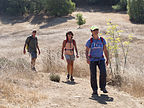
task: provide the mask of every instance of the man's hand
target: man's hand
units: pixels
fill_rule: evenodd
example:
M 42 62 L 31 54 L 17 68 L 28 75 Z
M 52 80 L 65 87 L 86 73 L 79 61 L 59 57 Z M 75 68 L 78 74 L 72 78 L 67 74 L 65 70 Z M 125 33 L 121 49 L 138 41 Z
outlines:
M 106 64 L 108 67 L 109 61 L 109 60 L 106 60 Z
M 88 60 L 87 58 L 87 63 L 90 64 L 89 58 Z
M 41 52 L 40 51 L 39 49 L 39 56 Z

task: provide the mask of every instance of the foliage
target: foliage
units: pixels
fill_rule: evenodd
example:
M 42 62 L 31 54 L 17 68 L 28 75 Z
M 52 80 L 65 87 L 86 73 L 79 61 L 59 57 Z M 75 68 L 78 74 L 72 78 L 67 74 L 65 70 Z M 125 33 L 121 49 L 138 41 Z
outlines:
M 144 0 L 128 0 L 128 13 L 130 17 L 130 19 L 132 22 L 139 23 L 143 23 L 144 25 Z
M 68 15 L 68 14 L 73 12 L 75 9 L 75 3 L 74 3 L 70 0 L 48 0 L 46 1 L 46 5 L 45 8 L 46 6 L 46 11 L 51 15 L 57 16 L 61 16 Z
M 84 19 L 82 14 L 78 13 L 76 16 L 77 23 L 79 26 L 80 29 L 80 26 L 86 23 L 86 20 Z
M 113 9 L 117 11 L 126 11 L 127 9 L 127 0 L 119 0 L 121 1 L 117 4 L 112 6 Z
M 60 76 L 53 73 L 51 73 L 49 77 L 50 77 L 50 80 L 56 82 L 60 82 Z
M 110 61 L 110 65 L 111 73 L 113 73 L 117 75 L 119 74 L 120 70 L 120 61 L 120 57 L 124 57 L 122 58 L 121 59 L 123 60 L 122 64 L 123 63 L 122 67 L 123 71 L 123 73 L 126 67 L 127 62 L 127 58 L 128 54 L 130 41 L 132 40 L 132 35 L 129 35 L 128 38 L 123 39 L 121 35 L 121 33 L 124 31 L 117 29 L 119 28 L 118 25 L 114 25 L 111 21 L 111 19 L 107 21 L 108 28 L 107 29 L 106 36 L 107 34 L 107 46 L 109 54 Z M 115 64 L 114 73 L 113 71 L 112 64 L 111 60 L 112 62 L 113 56 L 115 60 Z M 123 55 L 119 56 L 119 51 L 122 50 L 122 54 Z
M 82 5 L 80 4 L 84 5 L 83 4 L 96 5 L 100 5 L 98 4 L 105 5 L 112 5 L 116 4 L 121 0 L 71 0 L 74 2 L 78 5 Z
M 48 13 L 55 16 L 60 16 L 67 15 L 73 12 L 75 8 L 75 3 L 74 3 L 70 0 L 1 0 L 0 3 L 0 5 L 1 13 L 5 13 L 9 15 L 23 15 L 27 13 L 30 14 L 30 13 L 35 14 L 39 14 L 41 12 Z

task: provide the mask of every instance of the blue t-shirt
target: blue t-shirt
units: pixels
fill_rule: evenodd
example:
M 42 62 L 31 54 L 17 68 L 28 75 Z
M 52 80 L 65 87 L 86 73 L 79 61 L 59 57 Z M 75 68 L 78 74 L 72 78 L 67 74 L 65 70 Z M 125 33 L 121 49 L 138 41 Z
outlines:
M 106 45 L 106 42 L 104 38 L 103 39 L 103 43 L 100 38 L 98 39 L 96 39 L 92 38 L 92 42 L 91 44 L 91 39 L 88 40 L 86 44 L 86 47 L 90 48 L 90 61 L 94 61 L 105 60 L 103 56 L 103 46 Z

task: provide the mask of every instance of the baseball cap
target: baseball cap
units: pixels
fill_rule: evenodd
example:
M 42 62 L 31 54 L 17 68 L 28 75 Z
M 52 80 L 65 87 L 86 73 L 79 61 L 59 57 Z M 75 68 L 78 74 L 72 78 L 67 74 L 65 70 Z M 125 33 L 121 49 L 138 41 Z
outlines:
M 89 29 L 92 31 L 96 29 L 100 30 L 99 29 L 99 27 L 97 26 L 93 26 Z

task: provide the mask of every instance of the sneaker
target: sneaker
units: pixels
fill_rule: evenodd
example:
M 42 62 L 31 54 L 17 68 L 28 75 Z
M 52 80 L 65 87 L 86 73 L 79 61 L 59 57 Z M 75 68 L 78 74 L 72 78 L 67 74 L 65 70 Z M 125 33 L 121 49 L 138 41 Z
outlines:
M 70 75 L 68 74 L 67 74 L 67 78 L 68 80 Z
M 72 75 L 70 80 L 73 81 L 74 81 L 74 80 Z
M 92 96 L 98 96 L 98 95 L 97 91 L 93 91 Z
M 104 92 L 102 93 L 108 93 L 108 90 L 107 92 L 106 88 L 100 90 Z

